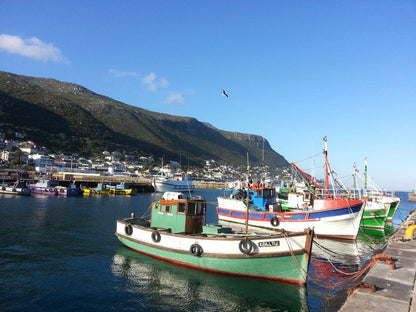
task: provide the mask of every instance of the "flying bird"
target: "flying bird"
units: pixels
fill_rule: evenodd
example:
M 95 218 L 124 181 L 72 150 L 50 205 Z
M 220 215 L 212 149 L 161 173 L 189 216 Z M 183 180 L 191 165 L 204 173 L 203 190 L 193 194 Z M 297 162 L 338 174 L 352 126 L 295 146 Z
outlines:
M 227 97 L 228 99 L 228 95 L 225 91 L 224 89 L 222 92 L 222 95 Z

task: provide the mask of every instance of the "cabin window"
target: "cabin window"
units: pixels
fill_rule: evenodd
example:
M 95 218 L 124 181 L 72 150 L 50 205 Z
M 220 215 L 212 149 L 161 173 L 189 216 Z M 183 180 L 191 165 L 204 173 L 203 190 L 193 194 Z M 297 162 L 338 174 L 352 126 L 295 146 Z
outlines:
M 191 215 L 195 215 L 196 209 L 196 203 L 192 202 L 191 201 L 188 205 L 188 213 L 186 214 Z
M 185 207 L 186 209 L 185 203 L 179 203 L 178 212 L 179 213 L 185 213 Z
M 164 212 L 169 213 L 170 212 L 170 208 L 172 207 L 163 205 L 161 208 L 161 212 Z
M 204 213 L 204 209 L 202 208 L 204 208 L 202 204 L 203 203 L 201 203 L 197 205 L 197 214 L 199 215 L 203 215 Z

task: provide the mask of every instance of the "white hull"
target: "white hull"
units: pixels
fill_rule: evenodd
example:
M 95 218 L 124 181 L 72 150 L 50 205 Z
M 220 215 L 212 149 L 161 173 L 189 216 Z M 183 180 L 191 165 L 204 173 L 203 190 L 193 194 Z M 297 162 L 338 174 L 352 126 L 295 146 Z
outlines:
M 315 234 L 319 236 L 336 238 L 355 239 L 358 233 L 363 212 L 362 208 L 357 211 L 331 216 L 331 212 L 337 209 L 331 209 L 316 211 L 315 212 L 323 214 L 315 218 L 303 217 L 306 212 L 300 211 L 277 213 L 279 212 L 256 212 L 250 211 L 250 218 L 248 222 L 249 226 L 258 227 L 273 230 L 279 230 L 283 229 L 290 232 L 298 232 L 308 228 L 314 229 Z M 241 212 L 239 215 L 232 212 L 228 215 L 218 213 L 219 220 L 241 224 L 245 224 L 246 220 L 244 216 L 246 209 L 242 201 L 220 197 L 218 200 L 218 206 L 217 211 L 221 210 L 221 208 Z M 271 225 L 270 216 L 276 216 L 279 220 L 278 225 Z M 311 216 L 314 211 L 310 211 Z M 301 216 L 302 218 L 296 218 Z
M 160 241 L 156 243 L 152 239 L 152 235 L 153 229 L 137 226 L 133 226 L 133 230 L 132 234 L 128 236 L 125 232 L 126 223 L 122 221 L 117 221 L 117 235 L 126 236 L 131 240 L 144 245 L 157 247 L 159 249 L 163 249 L 181 253 L 189 253 L 191 244 L 197 244 L 202 247 L 204 255 L 209 255 L 218 257 L 223 256 L 238 256 L 245 257 L 239 249 L 239 242 L 248 234 L 230 234 L 219 237 L 209 237 L 175 234 L 159 231 L 160 237 Z M 265 234 L 254 237 L 250 237 L 256 248 L 253 253 L 259 255 L 263 255 L 281 253 L 290 253 L 291 249 L 295 253 L 303 252 L 306 244 L 307 234 L 286 237 L 281 234 L 271 235 Z M 278 239 L 280 243 L 275 246 L 259 247 L 259 243 L 272 241 Z
M 390 203 L 385 203 L 377 201 L 366 201 L 366 203 L 364 209 L 366 212 L 383 211 L 387 212 L 390 207 Z
M 4 194 L 23 195 L 30 195 L 31 191 L 30 188 L 11 187 L 9 186 L 0 186 L 0 194 Z
M 167 180 L 169 181 L 154 181 L 153 184 L 156 193 L 157 192 L 186 192 L 190 191 L 193 192 L 194 190 L 194 186 L 192 181 L 171 181 Z
M 274 231 L 283 229 L 289 232 L 298 232 L 308 228 L 314 229 L 315 234 L 318 236 L 340 238 L 351 239 L 355 239 L 357 235 L 360 224 L 362 211 L 357 213 L 351 214 L 347 217 L 349 218 L 339 217 L 324 218 L 326 220 L 304 221 L 288 221 L 290 222 L 281 221 L 278 226 L 272 226 L 269 221 L 261 221 L 249 220 L 249 226 L 253 226 L 257 227 L 266 228 Z M 219 220 L 230 222 L 235 222 L 240 224 L 244 224 L 245 220 L 219 215 Z

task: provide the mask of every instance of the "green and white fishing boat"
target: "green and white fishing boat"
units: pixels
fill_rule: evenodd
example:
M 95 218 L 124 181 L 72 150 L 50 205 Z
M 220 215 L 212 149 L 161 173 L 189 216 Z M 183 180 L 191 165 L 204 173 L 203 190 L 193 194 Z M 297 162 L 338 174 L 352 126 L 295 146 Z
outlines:
M 389 209 L 390 205 L 379 202 L 374 200 L 370 198 L 362 198 L 365 202 L 364 206 L 364 210 L 361 221 L 360 226 L 364 228 L 384 229 L 387 220 L 387 216 Z
M 175 192 L 165 192 L 161 200 L 151 204 L 151 218 L 136 218 L 134 213 L 128 218 L 117 221 L 116 235 L 123 244 L 136 251 L 163 260 L 198 269 L 227 274 L 278 280 L 299 284 L 305 284 L 313 239 L 313 230 L 307 229 L 301 232 L 287 234 L 284 230 L 279 233 L 236 233 L 230 228 L 215 224 L 206 224 L 206 201 L 198 196 L 190 198 L 181 193 Z
M 367 158 L 365 161 L 364 178 L 359 175 L 354 163 L 354 171 L 353 175 L 354 179 L 354 188 L 356 189 L 357 182 L 356 179 L 357 177 L 364 182 L 363 193 L 362 195 L 365 202 L 364 211 L 361 223 L 361 227 L 384 229 L 386 222 L 391 222 L 395 214 L 400 203 L 400 198 L 394 195 L 394 193 L 389 193 L 382 190 L 371 178 L 368 174 L 368 169 Z

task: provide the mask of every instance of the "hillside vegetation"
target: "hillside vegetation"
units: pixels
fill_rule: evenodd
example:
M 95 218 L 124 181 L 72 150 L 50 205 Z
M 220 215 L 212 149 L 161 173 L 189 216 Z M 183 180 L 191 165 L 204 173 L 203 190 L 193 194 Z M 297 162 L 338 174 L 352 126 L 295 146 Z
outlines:
M 262 161 L 263 147 L 265 163 L 273 167 L 281 168 L 288 165 L 287 161 L 272 149 L 267 141 L 260 136 L 219 130 L 194 118 L 175 116 L 153 112 L 117 101 L 105 96 L 97 94 L 79 85 L 48 79 L 23 76 L 0 71 L 0 130 L 10 136 L 16 131 L 23 132 L 28 140 L 31 140 L 56 152 L 76 152 L 81 155 L 90 156 L 105 151 L 118 151 L 131 154 L 152 155 L 178 161 L 181 155 L 195 165 L 207 158 L 231 164 L 245 164 L 247 152 L 250 156 L 250 163 L 257 164 Z

